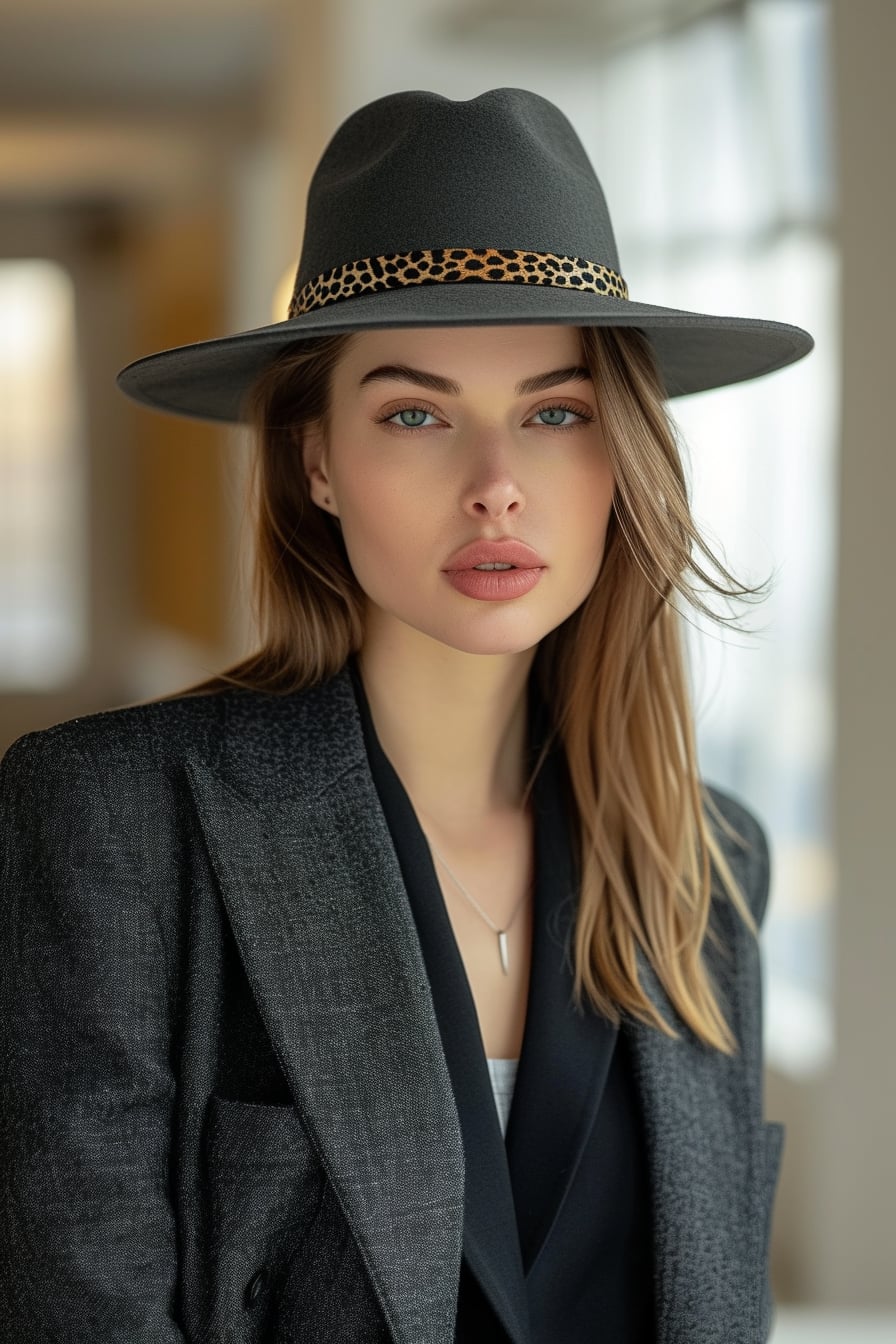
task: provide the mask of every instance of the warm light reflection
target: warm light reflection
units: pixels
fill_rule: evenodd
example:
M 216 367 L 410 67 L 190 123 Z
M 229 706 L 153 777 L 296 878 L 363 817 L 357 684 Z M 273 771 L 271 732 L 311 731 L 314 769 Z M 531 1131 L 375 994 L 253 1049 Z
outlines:
M 69 275 L 53 261 L 30 259 L 0 262 L 0 689 L 46 690 L 65 684 L 79 671 L 86 653 L 85 499 L 81 452 L 81 423 L 76 364 L 74 290 Z
M 297 266 L 297 262 L 292 262 L 284 272 L 275 289 L 272 307 L 272 320 L 276 322 L 287 320 L 289 304 L 292 296 Z

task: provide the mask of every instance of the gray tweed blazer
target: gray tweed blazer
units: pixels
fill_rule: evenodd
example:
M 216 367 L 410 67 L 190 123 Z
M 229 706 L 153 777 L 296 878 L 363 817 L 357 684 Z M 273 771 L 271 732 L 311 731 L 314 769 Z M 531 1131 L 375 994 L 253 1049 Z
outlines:
M 0 1337 L 9 1344 L 235 1344 L 239 1341 L 451 1343 L 464 1234 L 464 1153 L 454 1096 L 408 896 L 371 775 L 348 671 L 323 685 L 285 698 L 238 690 L 121 708 L 20 737 L 0 763 L 0 1012 L 4 1021 L 0 1059 Z M 638 961 L 643 986 L 682 1038 L 624 1021 L 645 1125 L 653 1204 L 657 1338 L 663 1344 L 762 1344 L 773 1317 L 766 1262 L 784 1126 L 763 1121 L 759 952 L 727 901 L 712 903 L 720 945 L 705 954 L 741 1051 L 732 1059 L 706 1048 L 680 1023 L 645 958 Z M 722 841 L 760 921 L 768 898 L 768 848 L 759 823 L 734 800 L 715 794 L 749 845 Z M 524 1325 L 505 1309 L 502 1319 L 514 1344 L 527 1344 Z

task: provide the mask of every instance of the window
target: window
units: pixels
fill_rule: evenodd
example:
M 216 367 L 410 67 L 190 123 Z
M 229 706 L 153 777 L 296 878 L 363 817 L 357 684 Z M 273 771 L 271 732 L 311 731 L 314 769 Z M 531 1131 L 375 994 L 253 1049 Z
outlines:
M 7 691 L 49 690 L 69 683 L 84 666 L 87 640 L 86 508 L 81 411 L 76 364 L 74 289 L 68 273 L 55 262 L 39 259 L 0 261 L 0 689 Z
M 766 971 L 766 1055 L 769 1063 L 796 1076 L 818 1071 L 831 1053 L 830 945 L 835 876 L 830 830 L 832 749 L 831 624 L 835 564 L 834 489 L 839 370 L 837 256 L 830 234 L 833 192 L 827 131 L 827 5 L 820 0 L 755 0 L 653 40 L 632 45 L 608 59 L 576 123 L 597 128 L 589 148 L 611 202 L 623 269 L 633 298 L 697 311 L 773 318 L 807 327 L 817 340 L 809 358 L 764 380 L 672 401 L 669 407 L 685 441 L 694 512 L 715 550 L 739 578 L 754 584 L 774 572 L 772 595 L 759 606 L 738 608 L 746 635 L 698 619 L 688 630 L 702 774 L 754 807 L 770 831 L 773 853 L 772 893 L 762 936 Z

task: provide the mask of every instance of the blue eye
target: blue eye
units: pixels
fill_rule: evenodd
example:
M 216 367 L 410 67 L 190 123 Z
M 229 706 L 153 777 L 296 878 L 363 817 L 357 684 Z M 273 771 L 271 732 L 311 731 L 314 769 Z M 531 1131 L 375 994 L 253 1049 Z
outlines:
M 537 417 L 550 417 L 540 420 L 542 424 L 552 427 L 566 427 L 584 418 L 577 412 L 562 406 L 554 406 L 540 409 L 536 414 Z M 564 417 L 568 415 L 575 417 L 572 421 L 565 421 Z
M 400 419 L 401 428 L 417 428 L 422 426 L 424 419 L 432 414 L 420 407 L 409 407 L 401 410 L 388 417 L 390 422 L 395 422 L 396 418 Z

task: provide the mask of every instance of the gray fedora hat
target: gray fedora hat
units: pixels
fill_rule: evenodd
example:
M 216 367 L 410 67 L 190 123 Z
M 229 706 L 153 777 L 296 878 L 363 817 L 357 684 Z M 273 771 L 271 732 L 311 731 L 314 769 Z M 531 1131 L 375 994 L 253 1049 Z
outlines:
M 246 395 L 259 375 L 286 349 L 309 337 L 382 328 L 483 324 L 543 323 L 640 327 L 652 341 L 667 395 L 673 397 L 747 380 L 791 364 L 812 350 L 813 338 L 801 328 L 775 321 L 703 314 L 633 301 L 621 273 L 612 225 L 601 185 L 572 125 L 553 103 L 525 89 L 503 88 L 458 101 L 425 91 L 395 93 L 361 107 L 339 126 L 320 159 L 309 188 L 303 244 L 288 319 L 262 327 L 167 350 L 136 360 L 117 374 L 118 387 L 137 402 L 178 415 L 237 424 L 245 419 Z

